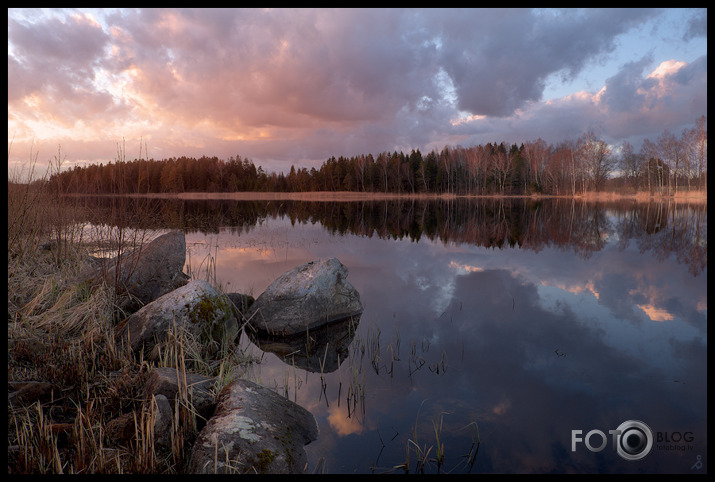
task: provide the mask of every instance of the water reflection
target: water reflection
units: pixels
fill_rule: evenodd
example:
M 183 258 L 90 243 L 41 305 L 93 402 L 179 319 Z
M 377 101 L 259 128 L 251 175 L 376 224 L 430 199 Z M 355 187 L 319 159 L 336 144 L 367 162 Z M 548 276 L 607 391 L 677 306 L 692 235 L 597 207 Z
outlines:
M 550 245 L 572 250 L 580 256 L 587 257 L 603 248 L 607 242 L 616 240 L 622 248 L 631 240 L 635 241 L 640 251 L 650 251 L 660 260 L 674 253 L 682 263 L 687 264 L 695 276 L 707 266 L 707 205 L 698 204 L 611 202 L 593 203 L 568 199 L 478 199 L 460 198 L 433 200 L 417 200 L 359 201 L 347 202 L 190 200 L 113 197 L 80 197 L 73 200 L 86 209 L 88 221 L 146 229 L 181 229 L 187 232 L 199 231 L 204 234 L 217 234 L 224 228 L 235 234 L 249 232 L 269 218 L 289 218 L 291 223 L 320 224 L 333 234 L 351 234 L 389 239 L 409 239 L 416 242 L 424 238 L 434 241 L 464 243 L 494 248 L 515 247 L 538 251 Z
M 250 375 L 312 411 L 319 423 L 321 436 L 307 447 L 311 471 L 324 459 L 326 472 L 398 472 L 418 469 L 422 453 L 427 472 L 507 472 L 686 473 L 707 471 L 707 217 L 705 207 L 681 207 L 654 204 L 634 205 L 504 201 L 477 203 L 455 200 L 447 202 L 333 203 L 267 203 L 179 202 L 166 217 L 171 222 L 144 221 L 157 229 L 181 227 L 187 231 L 187 246 L 194 261 L 213 254 L 216 278 L 226 289 L 259 295 L 280 273 L 313 259 L 336 256 L 349 268 L 349 281 L 359 291 L 365 308 L 357 329 L 338 336 L 347 343 L 335 351 L 340 363 L 333 372 L 304 367 L 286 356 L 299 347 L 280 347 L 265 355 Z M 582 442 L 572 451 L 572 431 L 613 430 L 626 420 L 643 420 L 661 439 L 641 461 L 623 460 L 609 443 L 601 452 L 591 452 Z M 263 354 L 264 342 L 245 335 L 242 346 Z M 664 443 L 664 437 L 687 434 L 689 442 Z M 438 444 L 444 444 L 444 461 L 437 464 Z
M 275 354 L 285 363 L 313 373 L 332 373 L 348 358 L 348 348 L 353 340 L 359 324 L 360 316 L 357 316 L 323 325 L 304 334 L 300 334 L 290 337 L 275 337 L 246 328 L 246 334 L 254 344 L 263 351 Z

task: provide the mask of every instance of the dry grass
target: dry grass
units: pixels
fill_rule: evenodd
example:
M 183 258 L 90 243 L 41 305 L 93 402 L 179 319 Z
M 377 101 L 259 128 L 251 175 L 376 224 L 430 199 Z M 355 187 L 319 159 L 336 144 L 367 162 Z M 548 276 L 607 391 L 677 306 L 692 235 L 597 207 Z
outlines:
M 586 192 L 575 197 L 588 201 L 608 201 L 631 200 L 638 202 L 643 202 L 662 201 L 669 200 L 678 203 L 689 203 L 694 204 L 707 203 L 707 191 L 685 191 L 681 190 L 676 193 L 669 195 L 662 193 L 650 193 L 646 191 L 640 191 L 633 193 L 622 193 L 605 191 L 603 192 Z
M 114 341 L 112 287 L 88 281 L 83 275 L 93 269 L 91 259 L 81 248 L 81 242 L 76 238 L 69 211 L 64 211 L 43 178 L 32 185 L 9 184 L 8 197 L 8 380 L 12 382 L 44 382 L 52 385 L 51 399 L 25 400 L 16 398 L 8 406 L 8 471 L 13 473 L 97 473 L 125 471 L 133 454 L 120 448 L 105 446 L 103 430 L 108 420 L 128 409 L 142 409 L 135 401 L 139 395 L 133 384 L 138 378 L 141 370 L 130 356 L 118 349 Z M 110 376 L 112 372 L 126 373 L 125 377 Z M 51 249 L 44 249 L 41 244 L 50 241 Z
M 526 195 L 470 195 L 419 193 L 393 193 L 340 191 L 294 192 L 193 192 L 171 193 L 137 194 L 125 195 L 135 197 L 193 200 L 215 200 L 274 201 L 287 200 L 335 202 L 364 201 L 377 201 L 397 199 L 417 199 L 422 200 L 468 198 L 518 198 L 541 199 L 560 197 L 561 198 L 574 198 L 592 202 L 627 200 L 633 200 L 639 202 L 647 202 L 665 200 L 671 200 L 676 202 L 707 203 L 707 191 L 681 191 L 670 195 L 659 193 L 652 194 L 644 191 L 630 192 L 601 191 L 597 192 L 592 191 L 561 196 L 536 194 Z
M 62 256 L 39 248 L 35 238 L 19 238 L 26 245 L 15 251 L 9 245 L 8 262 L 8 380 L 12 382 L 36 381 L 52 384 L 51 398 L 27 402 L 16 396 L 8 406 L 8 469 L 10 473 L 181 473 L 199 429 L 198 416 L 192 405 L 186 386 L 181 387 L 170 429 L 171 443 L 169 447 L 156 447 L 154 439 L 155 403 L 144 399 L 144 385 L 152 367 L 168 366 L 185 375 L 189 363 L 197 373 L 218 377 L 221 387 L 240 374 L 240 365 L 244 360 L 240 351 L 225 349 L 218 354 L 224 358 L 208 360 L 197 341 L 180 332 L 174 333 L 157 360 L 143 360 L 115 342 L 115 322 L 118 318 L 114 287 L 86 279 L 86 274 L 95 267 L 79 243 L 70 243 Z M 132 432 L 124 442 L 110 436 L 108 426 L 113 422 L 128 418 Z
M 154 442 L 155 404 L 143 398 L 145 383 L 152 366 L 170 366 L 185 374 L 184 349 L 196 344 L 177 333 L 174 344 L 155 362 L 139 359 L 115 342 L 115 323 L 122 315 L 118 308 L 116 290 L 96 274 L 96 262 L 90 255 L 72 203 L 63 202 L 62 192 L 52 190 L 46 174 L 28 182 L 19 182 L 21 176 L 8 179 L 8 387 L 13 393 L 8 405 L 8 473 L 180 473 L 197 432 L 196 414 L 183 386 L 171 427 L 171 447 L 157 448 Z M 240 361 L 240 353 L 225 351 L 223 360 L 210 362 L 199 359 L 194 348 L 187 358 L 196 358 L 191 364 L 217 372 L 225 384 Z M 130 236 L 120 227 L 102 241 L 128 249 L 136 248 L 146 238 Z M 26 398 L 17 395 L 17 387 L 28 386 L 27 382 L 38 382 L 51 388 L 44 397 Z M 133 427 L 126 442 L 119 442 L 108 434 L 110 423 L 124 419 Z
M 113 287 L 79 280 L 77 274 L 87 267 L 85 259 L 68 257 L 57 264 L 52 253 L 28 248 L 23 261 L 15 258 L 8 268 L 8 379 L 12 381 L 29 381 L 48 382 L 53 386 L 52 399 L 32 401 L 15 400 L 8 405 L 8 468 L 10 473 L 173 473 L 180 472 L 196 427 L 195 422 L 189 423 L 190 403 L 181 399 L 182 414 L 172 426 L 177 444 L 169 450 L 158 451 L 153 442 L 154 404 L 142 399 L 145 380 L 152 365 L 116 345 L 114 333 Z M 108 422 L 132 413 L 134 432 L 126 446 L 108 439 Z M 166 365 L 176 367 L 180 364 L 174 360 L 166 360 Z M 65 427 L 59 433 L 56 427 Z
M 322 201 L 338 202 L 343 201 L 365 201 L 399 199 L 433 199 L 456 198 L 456 194 L 428 194 L 364 192 L 338 191 L 318 191 L 314 192 L 192 192 L 170 193 L 134 194 L 126 196 L 173 199 L 196 200 L 209 200 L 213 199 L 230 200 L 264 201 L 277 200 Z

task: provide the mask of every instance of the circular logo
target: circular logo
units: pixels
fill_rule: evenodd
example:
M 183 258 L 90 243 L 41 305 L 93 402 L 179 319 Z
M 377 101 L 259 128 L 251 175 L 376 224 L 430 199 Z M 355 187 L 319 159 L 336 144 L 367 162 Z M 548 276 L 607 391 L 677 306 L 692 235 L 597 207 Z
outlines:
M 640 421 L 630 420 L 619 425 L 618 429 L 619 433 L 617 436 L 617 451 L 620 456 L 627 460 L 638 460 L 646 456 L 651 450 L 653 443 L 653 437 L 652 432 L 646 424 Z

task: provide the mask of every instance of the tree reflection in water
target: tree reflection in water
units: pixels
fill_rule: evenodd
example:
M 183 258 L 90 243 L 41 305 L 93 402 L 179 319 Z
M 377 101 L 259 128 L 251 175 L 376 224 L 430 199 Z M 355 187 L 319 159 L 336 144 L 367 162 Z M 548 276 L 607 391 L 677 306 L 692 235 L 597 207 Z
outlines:
M 408 239 L 417 242 L 424 238 L 445 243 L 463 243 L 492 248 L 517 247 L 538 252 L 545 247 L 557 247 L 570 250 L 585 258 L 602 249 L 607 241 L 615 238 L 622 246 L 634 239 L 642 252 L 651 251 L 659 260 L 674 254 L 680 262 L 686 264 L 693 275 L 700 273 L 707 265 L 707 206 L 703 204 L 684 204 L 669 202 L 589 202 L 575 199 L 553 198 L 535 200 L 520 198 L 496 198 L 400 199 L 377 201 L 317 202 L 288 200 L 274 201 L 187 200 L 115 197 L 80 197 L 71 199 L 86 215 L 84 219 L 92 223 L 106 223 L 140 229 L 181 229 L 186 232 L 217 233 L 224 227 L 233 233 L 248 232 L 266 218 L 289 217 L 292 223 L 321 223 L 330 233 L 378 237 L 388 239 Z

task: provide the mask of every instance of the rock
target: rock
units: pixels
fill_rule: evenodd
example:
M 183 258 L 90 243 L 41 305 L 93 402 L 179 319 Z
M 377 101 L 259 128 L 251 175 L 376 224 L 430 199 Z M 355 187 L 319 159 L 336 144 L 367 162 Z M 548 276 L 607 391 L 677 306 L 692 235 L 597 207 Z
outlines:
M 139 411 L 125 413 L 107 422 L 104 428 L 106 442 L 111 446 L 130 446 L 132 442 L 136 440 L 137 430 L 145 430 L 145 422 L 143 416 L 152 421 L 153 439 L 154 447 L 161 450 L 170 450 L 172 446 L 171 438 L 174 420 L 174 412 L 170 402 L 164 395 L 159 394 L 146 400 L 143 409 L 144 415 Z M 140 437 L 146 437 L 148 434 L 140 434 Z
M 14 405 L 30 405 L 36 401 L 45 402 L 50 401 L 54 398 L 59 397 L 59 389 L 50 383 L 35 381 L 26 381 L 20 382 L 8 381 L 8 403 Z
M 226 295 L 220 293 L 204 280 L 195 280 L 167 294 L 145 306 L 118 325 L 116 336 L 118 340 L 127 342 L 136 352 L 143 347 L 148 354 L 156 343 L 165 341 L 168 333 L 175 328 L 184 330 L 204 344 L 215 344 L 219 346 L 228 341 L 232 342 L 238 333 L 238 323 L 236 315 L 236 309 Z
M 182 373 L 174 368 L 163 367 L 152 369 L 146 382 L 144 394 L 145 400 L 150 400 L 152 396 L 158 397 L 163 395 L 170 403 L 173 411 L 177 397 L 181 386 L 185 385 L 188 400 L 199 415 L 206 419 L 212 417 L 215 407 L 215 397 L 213 390 L 215 383 L 215 378 L 209 378 L 193 373 Z
M 188 276 L 183 272 L 186 256 L 185 235 L 179 230 L 169 232 L 138 248 L 121 255 L 119 261 L 115 258 L 104 261 L 97 274 L 98 278 L 103 279 L 109 286 L 114 286 L 116 282 L 120 291 L 124 289 L 129 296 L 121 302 L 121 308 L 128 312 L 132 312 L 177 288 L 184 285 L 188 282 Z
M 288 337 L 278 337 L 256 332 L 245 330 L 248 338 L 263 351 L 274 353 L 287 364 L 315 373 L 329 373 L 335 371 L 349 356 L 349 347 L 355 335 L 359 321 L 359 316 L 328 324 L 311 330 L 309 334 L 301 333 Z
M 55 436 L 56 444 L 58 448 L 65 448 L 69 446 L 72 440 L 75 427 L 74 423 L 53 423 L 48 426 L 50 432 Z
M 267 388 L 246 380 L 237 380 L 224 388 L 218 397 L 216 411 L 199 435 L 192 449 L 188 467 L 188 473 L 302 473 L 305 469 L 307 457 L 303 446 L 318 438 L 318 427 L 315 418 L 309 411 Z
M 244 294 L 236 293 L 228 293 L 227 295 L 241 313 L 246 313 L 255 300 L 252 296 Z
M 166 396 L 160 394 L 153 397 L 154 409 L 154 417 L 153 434 L 155 446 L 161 449 L 166 449 L 171 448 L 172 440 L 171 442 L 172 425 L 174 418 L 174 412 Z
M 253 328 L 258 331 L 273 335 L 288 336 L 305 333 L 323 324 L 358 316 L 364 311 L 359 294 L 347 280 L 348 270 L 336 257 L 309 262 L 286 272 L 276 279 L 256 300 L 249 309 L 246 317 Z

